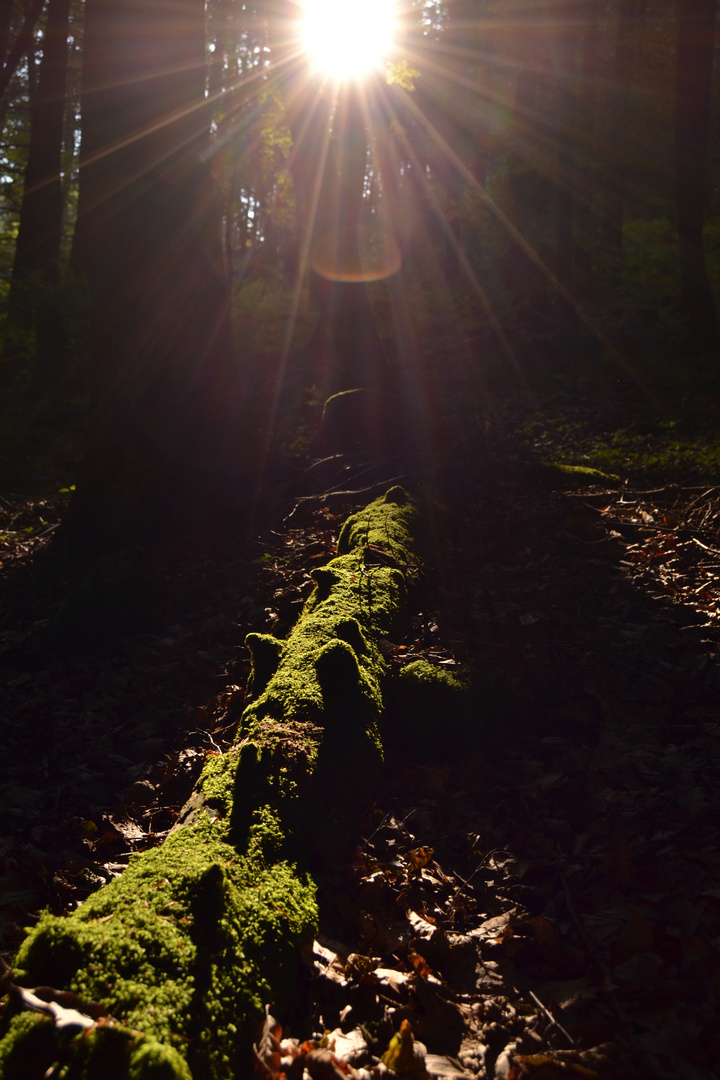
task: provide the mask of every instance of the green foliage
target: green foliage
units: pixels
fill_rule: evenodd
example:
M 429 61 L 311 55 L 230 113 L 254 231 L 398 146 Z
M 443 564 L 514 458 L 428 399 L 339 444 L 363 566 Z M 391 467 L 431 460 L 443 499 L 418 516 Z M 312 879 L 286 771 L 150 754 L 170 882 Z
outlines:
M 388 61 L 386 65 L 386 80 L 388 85 L 396 84 L 407 91 L 412 92 L 415 90 L 415 81 L 421 77 L 421 72 L 409 65 L 406 59 L 403 58 L 397 61 Z
M 715 432 L 693 430 L 694 423 L 668 418 L 638 423 L 639 430 L 627 429 L 595 432 L 587 425 L 550 416 L 536 418 L 525 424 L 522 430 L 526 447 L 546 457 L 545 463 L 532 466 L 549 480 L 555 475 L 557 482 L 564 486 L 575 480 L 579 483 L 615 484 L 619 476 L 635 481 L 690 482 L 697 478 L 708 479 L 720 476 L 720 439 Z M 548 454 L 561 455 L 564 461 L 547 461 Z M 593 470 L 601 470 L 600 474 L 593 479 Z
M 633 475 L 659 479 L 665 482 L 673 480 L 686 482 L 696 477 L 720 477 L 720 438 L 690 436 L 686 438 L 673 437 L 669 428 L 662 424 L 656 434 L 637 434 L 625 431 L 618 431 L 597 442 L 589 451 L 588 459 L 603 468 L 614 468 Z
M 242 342 L 243 353 L 247 356 L 262 354 L 282 355 L 287 335 L 291 330 L 294 349 L 300 349 L 308 342 L 316 320 L 304 310 L 293 316 L 294 300 L 292 291 L 277 280 L 270 279 L 241 281 L 235 286 L 233 297 L 233 324 L 237 341 Z

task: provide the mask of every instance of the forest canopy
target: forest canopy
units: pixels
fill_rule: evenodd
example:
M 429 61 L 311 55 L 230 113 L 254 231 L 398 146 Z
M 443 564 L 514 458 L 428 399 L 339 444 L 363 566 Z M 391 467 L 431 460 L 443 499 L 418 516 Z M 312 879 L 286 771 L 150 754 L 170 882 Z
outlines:
M 71 386 L 91 401 L 89 439 L 73 511 L 107 531 L 155 506 L 174 475 L 179 490 L 220 491 L 233 473 L 252 471 L 248 439 L 262 457 L 300 421 L 297 407 L 357 387 L 401 396 L 410 406 L 420 442 L 429 439 L 439 372 L 427 356 L 453 341 L 474 341 L 524 388 L 532 358 L 575 349 L 621 363 L 627 349 L 647 355 L 659 341 L 695 365 L 716 353 L 720 218 L 720 155 L 715 2 L 658 0 L 537 0 L 379 0 L 371 5 L 225 0 L 140 4 L 130 0 L 5 0 L 0 31 L 2 109 L 0 250 L 3 347 L 0 371 L 7 386 Z M 491 361 L 462 360 L 458 375 L 476 401 L 482 399 Z

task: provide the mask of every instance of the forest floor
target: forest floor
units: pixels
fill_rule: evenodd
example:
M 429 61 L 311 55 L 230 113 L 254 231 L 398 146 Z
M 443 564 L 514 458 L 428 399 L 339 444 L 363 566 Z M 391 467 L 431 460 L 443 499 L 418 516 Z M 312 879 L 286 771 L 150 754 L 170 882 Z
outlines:
M 306 956 L 307 997 L 290 1021 L 295 1036 L 334 1030 L 336 1058 L 360 1062 L 383 1052 L 403 1018 L 426 1047 L 432 1074 L 543 1080 L 564 1076 L 700 1078 L 720 1076 L 720 847 L 720 473 L 695 446 L 693 471 L 672 420 L 622 434 L 611 404 L 600 435 L 587 420 L 603 411 L 561 388 L 548 411 L 516 409 L 506 431 L 512 457 L 483 461 L 478 442 L 467 444 L 446 468 L 429 501 L 436 532 L 405 636 L 384 645 L 391 667 L 421 657 L 470 676 L 476 688 L 474 715 L 443 718 L 436 731 L 419 733 L 408 716 L 387 728 L 387 766 L 349 858 L 339 854 L 320 879 L 321 934 Z M 291 499 L 243 540 L 220 539 L 211 546 L 140 547 L 76 564 L 53 553 L 49 543 L 70 497 L 74 446 L 44 412 L 11 429 L 24 432 L 4 453 L 0 494 L 0 676 L 0 949 L 7 962 L 40 909 L 67 912 L 123 869 L 130 855 L 164 839 L 208 756 L 231 745 L 246 698 L 249 659 L 242 641 L 249 630 L 287 633 L 311 587 L 309 571 L 332 555 L 342 520 L 371 496 L 336 493 L 364 487 L 356 459 L 336 460 L 327 498 Z M 613 467 L 623 481 L 598 484 L 527 464 L 549 459 Z M 296 496 L 313 493 L 297 473 Z

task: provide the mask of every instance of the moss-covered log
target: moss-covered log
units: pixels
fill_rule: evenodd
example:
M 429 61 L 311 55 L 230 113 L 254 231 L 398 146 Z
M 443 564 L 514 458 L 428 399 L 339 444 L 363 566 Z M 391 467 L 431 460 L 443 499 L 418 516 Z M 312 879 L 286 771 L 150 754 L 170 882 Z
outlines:
M 317 585 L 288 640 L 282 642 L 265 635 L 250 635 L 255 699 L 245 711 L 235 747 L 222 756 L 208 758 L 197 792 L 178 827 L 160 848 L 133 857 L 123 875 L 88 899 L 68 918 L 44 915 L 21 947 L 17 960 L 17 982 L 28 987 L 43 985 L 72 991 L 85 1000 L 101 1003 L 113 1019 L 84 1031 L 56 1029 L 49 1018 L 8 1005 L 0 1027 L 0 1075 L 6 1080 L 33 1080 L 50 1074 L 64 1080 L 126 1080 L 207 1078 L 229 1080 L 241 1070 L 264 1002 L 282 1011 L 296 994 L 297 949 L 317 926 L 314 883 L 301 869 L 313 848 L 332 842 L 331 832 L 368 796 L 370 781 L 382 762 L 381 681 L 385 668 L 379 642 L 390 634 L 405 610 L 408 573 L 416 564 L 417 507 L 402 489 L 395 488 L 347 521 L 339 538 L 338 557 L 313 574 Z

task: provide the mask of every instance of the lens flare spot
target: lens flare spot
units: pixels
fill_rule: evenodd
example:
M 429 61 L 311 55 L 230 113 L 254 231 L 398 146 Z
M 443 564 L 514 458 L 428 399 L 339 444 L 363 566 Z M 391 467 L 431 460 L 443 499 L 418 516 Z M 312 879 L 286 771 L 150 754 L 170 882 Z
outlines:
M 352 242 L 348 242 L 341 232 L 333 230 L 322 235 L 313 245 L 310 262 L 316 272 L 329 280 L 351 282 L 369 282 L 389 277 L 400 269 L 402 261 L 399 246 L 391 233 L 384 229 L 361 226 Z

